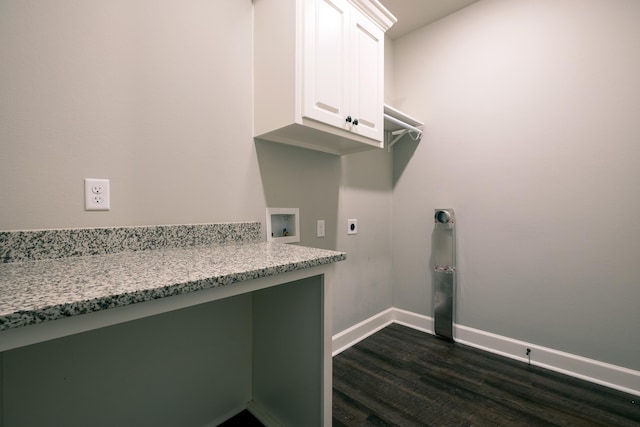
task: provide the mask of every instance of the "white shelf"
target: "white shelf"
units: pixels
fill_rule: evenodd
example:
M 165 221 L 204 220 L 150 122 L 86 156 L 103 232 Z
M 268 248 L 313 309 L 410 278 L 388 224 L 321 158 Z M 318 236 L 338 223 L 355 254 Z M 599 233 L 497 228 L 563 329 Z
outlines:
M 384 106 L 384 128 L 387 139 L 387 145 L 389 149 L 405 135 L 410 133 L 414 140 L 420 140 L 422 136 L 422 129 L 424 124 L 416 119 L 386 104 Z

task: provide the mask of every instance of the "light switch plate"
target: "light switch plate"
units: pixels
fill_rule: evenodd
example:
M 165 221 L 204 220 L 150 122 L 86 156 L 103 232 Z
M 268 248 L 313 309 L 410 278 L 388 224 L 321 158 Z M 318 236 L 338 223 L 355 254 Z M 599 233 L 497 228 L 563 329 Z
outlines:
M 317 237 L 322 238 L 320 237 L 325 237 L 325 221 L 323 220 L 318 220 L 317 223 Z

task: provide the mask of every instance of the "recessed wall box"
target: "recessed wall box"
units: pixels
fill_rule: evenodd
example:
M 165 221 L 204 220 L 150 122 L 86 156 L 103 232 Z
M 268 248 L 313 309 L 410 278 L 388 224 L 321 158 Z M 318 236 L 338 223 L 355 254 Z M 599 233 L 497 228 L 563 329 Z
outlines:
M 299 212 L 299 208 L 267 208 L 267 216 L 266 220 L 267 226 L 267 241 L 282 243 L 294 243 L 300 241 Z

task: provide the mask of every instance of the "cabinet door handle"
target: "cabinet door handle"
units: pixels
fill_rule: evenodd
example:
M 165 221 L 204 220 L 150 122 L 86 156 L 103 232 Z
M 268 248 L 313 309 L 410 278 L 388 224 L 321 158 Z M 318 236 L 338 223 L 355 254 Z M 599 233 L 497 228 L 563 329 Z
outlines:
M 350 115 L 346 117 L 346 122 L 351 123 L 352 121 L 352 119 Z
M 359 122 L 357 118 L 353 120 L 353 125 L 356 126 L 360 123 Z

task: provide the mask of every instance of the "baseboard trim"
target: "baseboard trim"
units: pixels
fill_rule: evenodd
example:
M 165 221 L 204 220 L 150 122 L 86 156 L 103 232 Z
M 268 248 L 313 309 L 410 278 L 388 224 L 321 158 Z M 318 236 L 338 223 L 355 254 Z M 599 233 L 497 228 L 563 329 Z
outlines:
M 454 337 L 456 342 L 523 362 L 529 362 L 529 358 L 525 355 L 527 348 L 531 349 L 530 364 L 591 382 L 634 395 L 640 396 L 640 371 L 630 369 L 541 346 L 461 325 L 454 325 Z M 404 310 L 395 308 L 390 308 L 359 323 L 348 329 L 333 336 L 333 356 L 336 355 L 392 323 L 397 323 L 427 333 L 433 334 L 433 318 Z
M 393 313 L 394 322 L 402 325 L 434 335 L 434 322 L 433 318 L 404 310 L 400 309 L 394 308 Z
M 461 325 L 455 325 L 455 340 L 460 343 L 524 362 L 529 362 L 529 358 L 525 355 L 527 348 L 531 349 L 531 364 L 567 375 L 585 380 L 635 395 L 640 396 L 640 371 L 630 369 L 550 348 L 502 336 Z
M 345 350 L 392 323 L 394 310 L 393 308 L 389 308 L 337 334 L 332 337 L 332 356 L 335 356 Z

